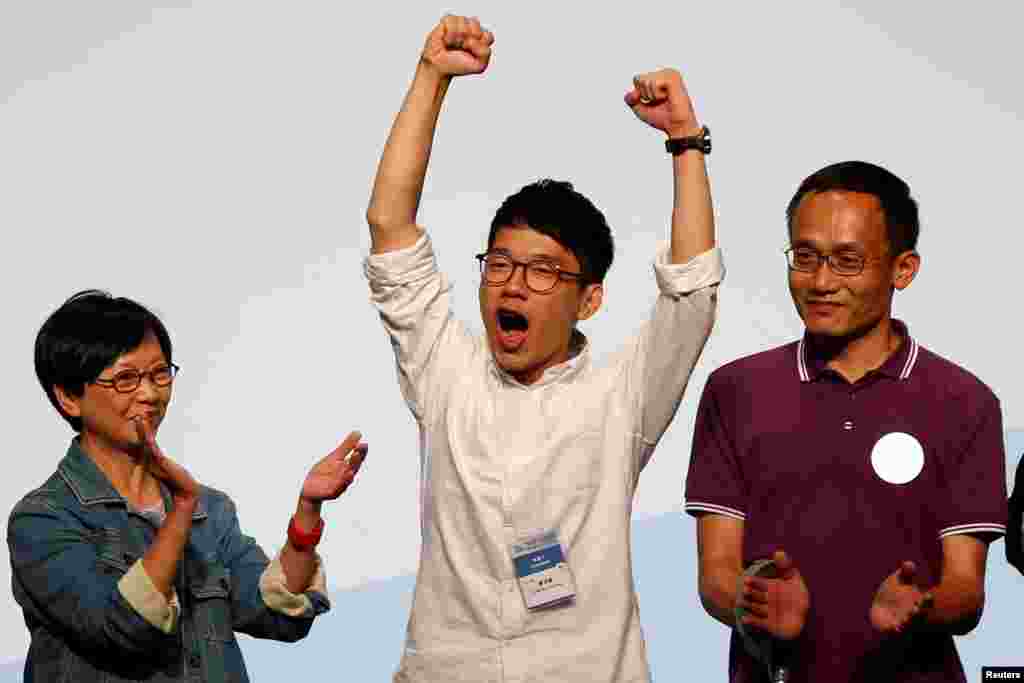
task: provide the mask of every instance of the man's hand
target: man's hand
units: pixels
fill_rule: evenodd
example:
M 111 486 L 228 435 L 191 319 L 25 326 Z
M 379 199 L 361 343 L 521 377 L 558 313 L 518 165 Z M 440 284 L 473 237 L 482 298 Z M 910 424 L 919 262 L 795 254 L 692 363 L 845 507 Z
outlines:
M 786 553 L 780 550 L 773 555 L 777 578 L 753 577 L 744 577 L 742 593 L 738 598 L 738 605 L 748 611 L 742 620 L 744 624 L 756 627 L 782 640 L 792 640 L 801 634 L 810 604 L 809 593 L 802 576 Z
M 156 478 L 165 484 L 169 490 L 176 505 L 183 503 L 194 504 L 200 494 L 200 485 L 183 467 L 165 455 L 157 444 L 153 427 L 151 422 L 142 418 L 134 419 L 137 434 L 142 442 L 148 471 Z
M 333 500 L 339 497 L 352 483 L 368 451 L 368 444 L 360 443 L 361 435 L 358 431 L 349 434 L 341 445 L 313 466 L 305 479 L 301 493 L 301 499 L 310 503 L 319 504 L 326 500 Z
M 633 88 L 625 94 L 625 102 L 639 119 L 651 126 L 666 133 L 671 138 L 690 136 L 698 134 L 700 130 L 692 104 L 680 73 L 674 69 L 664 69 L 657 71 L 638 75 L 633 78 Z
M 917 567 L 912 561 L 905 561 L 896 571 L 885 579 L 875 594 L 869 613 L 871 624 L 878 631 L 884 633 L 902 633 L 930 602 L 930 594 L 918 587 L 915 582 Z
M 489 64 L 494 38 L 492 33 L 482 28 L 478 19 L 451 15 L 446 15 L 427 37 L 421 59 L 423 63 L 435 69 L 443 76 L 457 76 L 483 73 Z

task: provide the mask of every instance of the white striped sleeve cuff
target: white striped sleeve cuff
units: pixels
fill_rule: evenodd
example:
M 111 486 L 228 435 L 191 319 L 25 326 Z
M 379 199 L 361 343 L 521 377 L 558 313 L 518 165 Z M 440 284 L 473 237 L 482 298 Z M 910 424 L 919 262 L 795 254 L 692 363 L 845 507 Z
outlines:
M 696 501 L 687 501 L 684 506 L 684 511 L 689 514 L 706 513 L 718 514 L 745 521 L 745 513 L 739 510 L 725 506 L 711 503 Z
M 954 535 L 963 534 L 977 534 L 982 533 L 1003 536 L 1007 533 L 1005 524 L 991 523 L 972 523 L 952 526 L 941 530 L 939 534 L 939 539 Z

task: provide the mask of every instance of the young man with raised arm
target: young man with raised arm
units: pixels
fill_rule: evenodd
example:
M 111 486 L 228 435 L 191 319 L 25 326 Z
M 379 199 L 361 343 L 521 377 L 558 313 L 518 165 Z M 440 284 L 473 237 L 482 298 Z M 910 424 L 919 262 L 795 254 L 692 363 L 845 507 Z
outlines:
M 405 650 L 395 681 L 423 683 L 540 681 L 637 683 L 650 681 L 631 570 L 629 521 L 638 476 L 670 422 L 712 326 L 722 266 L 714 235 L 712 208 L 703 156 L 710 148 L 678 72 L 668 69 L 636 77 L 624 100 L 640 120 L 674 138 L 671 162 L 675 188 L 670 244 L 655 257 L 656 300 L 649 319 L 633 340 L 604 367 L 592 366 L 588 341 L 576 325 L 598 312 L 613 251 L 611 233 L 600 211 L 568 183 L 545 180 L 527 186 L 505 200 L 495 216 L 480 262 L 479 302 L 486 338 L 474 338 L 451 314 L 450 283 L 438 272 L 428 234 L 415 223 L 438 114 L 454 78 L 486 71 L 494 38 L 476 19 L 447 16 L 429 33 L 411 86 L 383 151 L 368 212 L 373 251 L 364 263 L 373 298 L 395 351 L 401 391 L 420 429 L 422 548 Z

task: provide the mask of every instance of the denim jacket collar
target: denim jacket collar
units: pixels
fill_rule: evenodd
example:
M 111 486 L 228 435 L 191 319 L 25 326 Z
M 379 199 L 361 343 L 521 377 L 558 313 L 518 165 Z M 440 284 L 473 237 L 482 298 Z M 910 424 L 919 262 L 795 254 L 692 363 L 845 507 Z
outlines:
M 118 503 L 127 507 L 127 501 L 118 493 L 104 473 L 100 470 L 91 457 L 81 447 L 77 435 L 70 443 L 67 453 L 58 466 L 58 473 L 74 494 L 81 505 L 86 506 L 107 503 Z M 193 520 L 206 518 L 207 514 L 205 496 L 200 496 L 193 514 Z M 169 511 L 171 505 L 170 493 L 162 482 L 158 481 L 165 506 Z

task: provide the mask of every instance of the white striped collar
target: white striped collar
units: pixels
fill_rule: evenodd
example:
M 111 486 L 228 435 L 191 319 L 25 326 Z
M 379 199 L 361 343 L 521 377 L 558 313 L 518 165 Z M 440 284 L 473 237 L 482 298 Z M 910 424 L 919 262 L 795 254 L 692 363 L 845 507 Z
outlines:
M 916 364 L 919 353 L 919 346 L 915 339 L 910 336 L 907 326 L 900 320 L 892 319 L 894 329 L 906 339 L 906 357 L 898 376 L 900 380 L 907 380 Z M 806 343 L 807 337 L 806 333 L 796 346 L 798 378 L 802 382 L 810 382 L 812 378 L 807 357 L 808 352 Z M 903 351 L 903 347 L 896 354 L 900 355 Z M 893 359 L 888 359 L 887 364 Z

